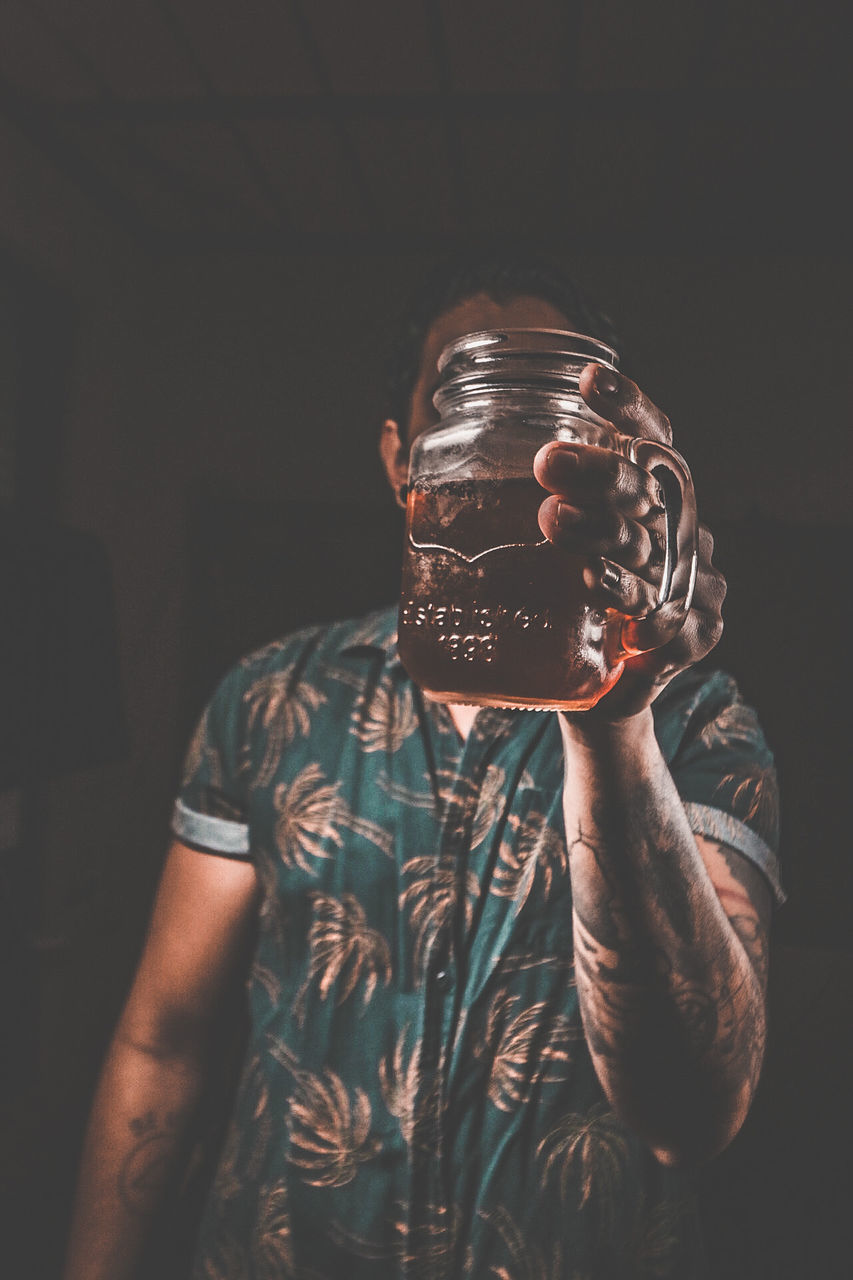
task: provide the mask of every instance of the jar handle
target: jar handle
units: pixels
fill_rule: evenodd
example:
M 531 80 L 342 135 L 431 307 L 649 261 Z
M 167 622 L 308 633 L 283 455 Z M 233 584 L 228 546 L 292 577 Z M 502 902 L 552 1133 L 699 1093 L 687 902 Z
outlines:
M 621 629 L 621 646 L 626 656 L 633 656 L 661 646 L 673 638 L 683 625 L 692 602 L 698 564 L 698 527 L 694 489 L 687 463 L 674 449 L 645 438 L 631 438 L 628 453 L 634 463 L 652 473 L 665 472 L 659 476 L 664 496 L 666 523 L 666 542 L 663 572 L 656 605 L 650 613 L 638 618 L 626 618 Z

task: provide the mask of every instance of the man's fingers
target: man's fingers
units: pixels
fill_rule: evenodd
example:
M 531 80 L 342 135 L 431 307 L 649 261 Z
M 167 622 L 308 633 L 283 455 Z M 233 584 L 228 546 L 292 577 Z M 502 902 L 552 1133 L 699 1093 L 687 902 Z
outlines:
M 727 585 L 724 575 L 712 564 L 714 541 L 713 536 L 707 526 L 700 523 L 698 533 L 698 557 L 699 565 L 693 599 L 693 609 L 699 613 L 707 612 L 712 615 L 719 615 L 726 595 Z
M 723 629 L 721 611 L 726 589 L 725 577 L 710 563 L 714 540 L 706 526 L 700 526 L 700 565 L 692 606 L 674 636 L 672 606 L 659 607 L 659 589 L 642 576 L 604 556 L 590 562 L 583 571 L 585 585 L 590 594 L 590 603 L 602 608 L 612 608 L 639 622 L 633 634 L 638 644 L 650 650 L 658 650 L 658 658 L 666 668 L 674 670 L 694 663 L 713 649 L 721 637 Z
M 623 375 L 599 365 L 588 364 L 580 374 L 579 389 L 584 400 L 595 413 L 611 422 L 615 427 L 629 435 L 640 436 L 668 445 L 672 445 L 672 429 L 668 418 L 639 388 L 636 384 Z
M 603 556 L 627 568 L 641 571 L 648 567 L 655 568 L 663 563 L 665 540 L 663 519 L 649 525 L 624 515 L 615 508 L 602 505 L 591 508 L 581 508 L 553 494 L 543 502 L 539 510 L 539 525 L 546 537 L 558 547 L 588 559 Z
M 682 669 L 697 662 L 711 651 L 721 638 L 723 630 L 722 618 L 719 611 L 691 608 L 678 632 L 659 652 L 659 656 L 666 659 L 667 666 L 677 669 Z M 642 625 L 654 625 L 654 617 Z
M 584 583 L 590 594 L 590 603 L 603 608 L 615 609 L 629 617 L 644 617 L 654 610 L 658 602 L 658 592 L 646 580 L 602 556 L 598 561 L 587 566 L 583 572 Z
M 638 647 L 655 651 L 662 670 L 680 670 L 697 662 L 711 651 L 719 641 L 724 630 L 721 610 L 726 588 L 725 578 L 705 560 L 698 574 L 692 606 L 674 635 L 666 635 L 670 629 L 671 615 L 667 606 L 646 616 L 639 614 L 628 615 L 639 619 L 635 637 Z
M 540 449 L 533 460 L 534 475 L 543 488 L 568 500 L 571 504 L 582 507 L 604 504 L 616 508 L 625 515 L 640 519 L 663 508 L 663 493 L 657 479 L 644 469 L 615 451 L 595 446 L 556 442 L 552 442 Z

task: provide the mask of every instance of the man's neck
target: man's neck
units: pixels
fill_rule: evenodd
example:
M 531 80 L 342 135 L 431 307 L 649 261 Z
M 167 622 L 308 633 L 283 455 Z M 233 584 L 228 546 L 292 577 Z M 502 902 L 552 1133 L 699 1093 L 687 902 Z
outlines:
M 448 703 L 447 709 L 460 736 L 463 741 L 467 740 L 468 735 L 478 712 L 480 708 L 476 706 Z

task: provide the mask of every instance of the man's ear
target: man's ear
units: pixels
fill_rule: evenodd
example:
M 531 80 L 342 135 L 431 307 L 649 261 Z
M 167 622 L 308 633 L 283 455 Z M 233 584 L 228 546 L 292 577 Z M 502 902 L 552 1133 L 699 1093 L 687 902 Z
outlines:
M 380 454 L 388 480 L 396 499 L 400 502 L 400 488 L 406 484 L 408 477 L 408 451 L 402 441 L 398 424 L 395 420 L 388 418 L 383 423 L 380 436 L 379 447 Z

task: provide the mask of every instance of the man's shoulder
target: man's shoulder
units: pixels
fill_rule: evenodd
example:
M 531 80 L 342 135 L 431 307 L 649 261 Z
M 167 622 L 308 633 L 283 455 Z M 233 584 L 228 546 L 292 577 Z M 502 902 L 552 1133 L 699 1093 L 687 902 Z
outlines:
M 770 756 L 758 716 L 754 708 L 746 703 L 737 682 L 731 674 L 703 662 L 677 675 L 660 695 L 653 706 L 657 736 L 665 757 L 669 760 L 689 746 L 691 750 L 711 750 L 716 746 L 737 743 L 755 753 Z
M 245 740 L 281 718 L 294 717 L 304 727 L 318 715 L 340 714 L 368 681 L 376 681 L 376 663 L 384 665 L 396 661 L 396 610 L 388 608 L 355 618 L 306 626 L 254 649 L 228 669 L 211 694 L 202 717 L 204 732 L 231 732 Z
M 653 705 L 656 735 L 665 757 L 670 760 L 688 737 L 701 730 L 702 725 L 713 720 L 726 707 L 741 703 L 741 696 L 735 679 L 723 670 L 700 662 L 675 676 L 656 699 Z
M 239 683 L 253 683 L 258 679 L 297 669 L 303 672 L 320 664 L 328 664 L 346 653 L 366 649 L 393 654 L 396 648 L 396 607 L 391 606 L 357 617 L 309 625 L 275 639 L 249 652 L 232 669 L 230 676 Z
M 654 703 L 654 714 L 665 716 L 691 714 L 703 705 L 711 703 L 717 704 L 741 701 L 741 696 L 735 679 L 726 671 L 702 662 L 677 674 L 664 689 Z

